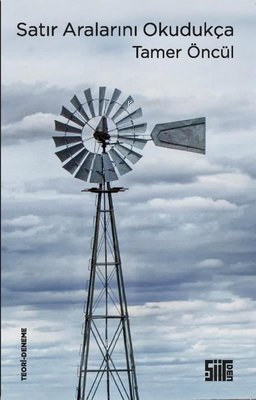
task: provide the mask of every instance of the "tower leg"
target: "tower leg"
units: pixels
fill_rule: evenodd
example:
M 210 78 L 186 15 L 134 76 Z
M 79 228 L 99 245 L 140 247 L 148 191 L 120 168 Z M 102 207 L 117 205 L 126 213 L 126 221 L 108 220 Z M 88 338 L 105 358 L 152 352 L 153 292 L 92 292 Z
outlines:
M 97 205 L 90 272 L 85 317 L 77 393 L 77 400 L 139 400 L 129 320 L 121 262 L 115 219 L 112 196 L 113 191 L 109 183 L 99 185 L 97 193 Z

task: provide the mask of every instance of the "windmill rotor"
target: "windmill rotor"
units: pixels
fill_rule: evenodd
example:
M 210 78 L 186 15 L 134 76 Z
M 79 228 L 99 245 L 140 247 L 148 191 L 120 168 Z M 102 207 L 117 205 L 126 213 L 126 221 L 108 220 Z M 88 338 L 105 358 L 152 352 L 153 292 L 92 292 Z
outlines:
M 140 135 L 146 131 L 147 123 L 136 123 L 142 116 L 142 112 L 141 107 L 135 110 L 130 112 L 129 108 L 134 102 L 133 98 L 129 96 L 122 102 L 118 101 L 121 94 L 120 89 L 115 89 L 109 99 L 106 96 L 106 87 L 99 87 L 98 97 L 93 97 L 90 87 L 84 91 L 84 98 L 81 102 L 75 94 L 70 101 L 74 109 L 70 110 L 63 106 L 60 114 L 66 122 L 55 120 L 55 131 L 59 133 L 58 136 L 53 136 L 54 141 L 57 148 L 56 154 L 62 163 L 63 168 L 69 172 L 76 178 L 86 181 L 97 183 L 110 182 L 119 179 L 119 176 L 127 173 L 131 171 L 134 164 L 142 158 L 142 151 L 148 140 Z

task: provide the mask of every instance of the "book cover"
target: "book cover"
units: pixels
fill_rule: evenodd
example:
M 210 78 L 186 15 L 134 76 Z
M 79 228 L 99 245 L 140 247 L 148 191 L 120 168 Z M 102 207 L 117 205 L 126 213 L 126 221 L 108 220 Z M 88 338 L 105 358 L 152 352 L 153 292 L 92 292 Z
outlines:
M 4 0 L 2 4 L 2 212 L 2 392 L 4 400 L 26 399 L 149 400 L 256 399 L 255 228 L 255 157 L 256 153 L 255 124 L 255 40 L 256 4 L 253 0 L 195 1 L 174 0 L 146 1 L 25 0 Z M 107 336 L 113 319 L 120 321 L 113 336 Z M 102 302 L 101 315 L 93 312 L 94 302 Z M 84 390 L 93 371 L 96 377 L 88 391 Z M 103 363 L 98 365 L 93 353 L 97 350 Z M 104 262 L 99 262 L 99 253 L 105 249 Z M 104 320 L 102 334 L 96 318 Z M 102 289 L 92 284 L 94 277 Z M 206 142 L 202 139 L 206 125 Z

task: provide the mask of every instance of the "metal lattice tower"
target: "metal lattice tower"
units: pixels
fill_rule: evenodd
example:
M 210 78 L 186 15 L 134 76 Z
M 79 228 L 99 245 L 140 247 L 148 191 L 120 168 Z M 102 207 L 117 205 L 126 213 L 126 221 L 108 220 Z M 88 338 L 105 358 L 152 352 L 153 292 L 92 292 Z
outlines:
M 112 194 L 121 189 L 111 188 L 110 183 L 100 184 L 97 190 L 97 204 L 92 253 L 92 258 L 90 262 L 90 273 L 81 356 L 81 360 L 79 372 L 79 381 L 77 399 L 91 399 L 104 398 L 108 400 L 114 398 L 119 399 L 139 400 L 138 393 L 132 344 L 123 276 L 113 205 Z M 92 350 L 95 352 L 90 359 Z
M 78 373 L 79 378 L 76 396 L 76 400 L 139 400 L 134 358 L 129 320 L 114 211 L 112 195 L 126 189 L 119 187 L 111 187 L 111 182 L 119 179 L 120 176 L 131 171 L 134 164 L 141 159 L 143 148 L 149 139 L 159 146 L 205 154 L 205 118 L 200 118 L 155 125 L 150 137 L 142 134 L 146 131 L 147 123 L 137 124 L 133 121 L 143 116 L 141 108 L 130 112 L 131 105 L 135 102 L 131 96 L 119 104 L 118 100 L 122 92 L 116 88 L 109 100 L 106 96 L 106 87 L 99 87 L 99 97 L 93 98 L 90 89 L 84 90 L 85 102 L 80 102 L 76 95 L 70 100 L 75 110 L 71 111 L 62 106 L 61 116 L 65 117 L 65 122 L 55 121 L 55 130 L 62 133 L 53 137 L 57 149 L 56 154 L 63 164 L 63 168 L 80 180 L 97 183 L 97 187 L 83 190 L 96 194 L 97 203 L 92 250 L 92 257 L 90 261 L 90 272 L 84 323 L 80 365 Z

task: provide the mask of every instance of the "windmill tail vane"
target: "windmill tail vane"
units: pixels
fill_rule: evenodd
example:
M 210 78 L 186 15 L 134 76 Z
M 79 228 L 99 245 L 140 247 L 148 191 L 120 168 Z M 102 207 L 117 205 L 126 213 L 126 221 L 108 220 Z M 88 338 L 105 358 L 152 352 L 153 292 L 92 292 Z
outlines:
M 114 89 L 110 96 L 106 97 L 106 87 L 99 87 L 98 95 L 94 98 L 90 87 L 84 91 L 82 101 L 75 94 L 71 100 L 72 109 L 62 107 L 61 113 L 62 121 L 55 121 L 56 133 L 53 137 L 57 149 L 55 153 L 60 160 L 64 169 L 78 179 L 99 185 L 82 191 L 95 193 L 97 197 L 96 214 L 91 259 L 89 265 L 89 281 L 83 327 L 80 364 L 78 370 L 78 385 L 75 400 L 139 400 L 135 363 L 125 289 L 112 195 L 124 191 L 123 187 L 111 186 L 111 182 L 117 180 L 123 175 L 132 171 L 133 167 L 142 157 L 142 152 L 148 140 L 152 140 L 156 146 L 189 151 L 205 154 L 205 118 L 201 118 L 157 124 L 149 135 L 144 135 L 148 124 L 138 121 L 142 116 L 141 108 L 133 110 L 131 106 L 134 101 L 131 95 L 120 101 L 121 93 L 120 89 Z

